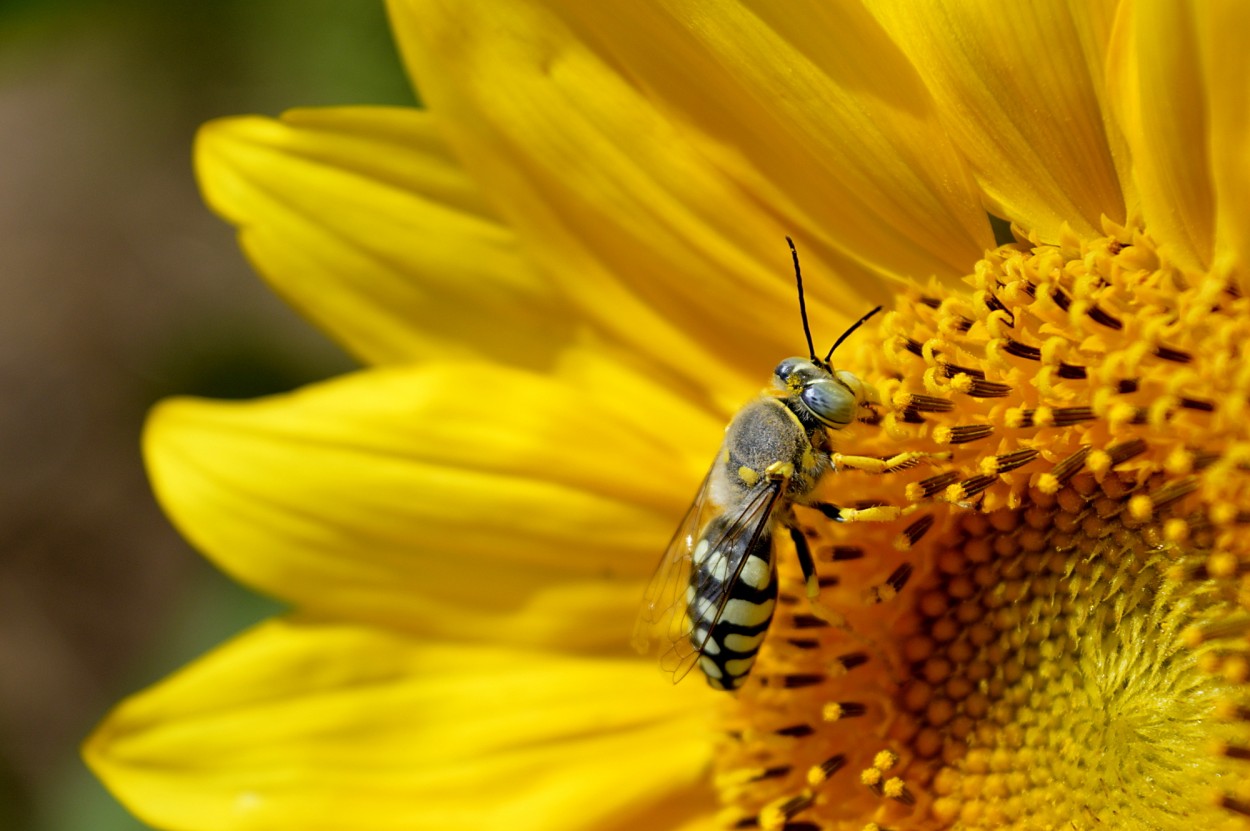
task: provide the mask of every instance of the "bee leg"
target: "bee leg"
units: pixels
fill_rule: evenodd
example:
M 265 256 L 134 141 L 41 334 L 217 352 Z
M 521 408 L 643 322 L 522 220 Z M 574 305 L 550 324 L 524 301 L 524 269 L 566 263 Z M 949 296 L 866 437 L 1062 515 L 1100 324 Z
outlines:
M 847 468 L 874 473 L 888 473 L 913 467 L 923 461 L 947 461 L 952 455 L 948 452 L 933 453 L 917 451 L 907 451 L 885 459 L 865 456 L 847 455 L 836 453 L 832 454 L 831 459 L 834 469 Z
M 819 601 L 820 586 L 810 546 L 805 535 L 798 527 L 792 525 L 788 528 L 804 579 L 809 604 L 816 615 L 833 626 L 849 631 L 849 626 L 844 616 Z
M 806 537 L 798 527 L 790 526 L 788 530 L 793 543 L 798 561 L 804 578 L 806 593 L 810 600 L 815 600 L 819 595 L 820 588 L 815 568 L 814 559 Z
M 899 672 L 894 662 L 876 640 L 855 630 L 845 615 L 828 606 L 819 599 L 820 588 L 809 543 L 800 529 L 790 525 L 789 531 L 804 578 L 810 608 L 815 615 L 861 644 L 881 662 L 893 682 L 901 686 L 906 677 Z M 891 599 L 899 593 L 912 574 L 912 566 L 906 565 L 896 570 L 881 586 L 874 586 L 865 596 L 865 602 L 880 603 Z
M 919 509 L 922 505 L 916 504 L 901 507 L 890 505 L 882 505 L 856 509 L 852 508 L 843 508 L 830 503 L 813 503 L 809 506 L 820 512 L 828 518 L 838 522 L 888 522 L 907 515 Z

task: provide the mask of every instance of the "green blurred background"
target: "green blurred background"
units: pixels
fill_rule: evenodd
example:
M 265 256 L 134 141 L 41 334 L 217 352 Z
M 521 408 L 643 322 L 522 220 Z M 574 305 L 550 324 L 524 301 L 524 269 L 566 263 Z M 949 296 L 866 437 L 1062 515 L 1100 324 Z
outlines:
M 202 207 L 192 173 L 189 153 L 197 125 L 217 116 L 313 105 L 414 103 L 391 42 L 381 3 L 362 0 L 0 0 L 0 388 L 5 398 L 0 420 L 0 829 L 20 831 L 134 831 L 145 827 L 116 804 L 78 761 L 77 744 L 108 707 L 280 607 L 222 579 L 180 539 L 158 511 L 145 482 L 137 444 L 145 412 L 158 398 L 177 393 L 244 398 L 287 389 L 350 369 L 352 362 L 271 295 L 236 250 L 233 231 Z

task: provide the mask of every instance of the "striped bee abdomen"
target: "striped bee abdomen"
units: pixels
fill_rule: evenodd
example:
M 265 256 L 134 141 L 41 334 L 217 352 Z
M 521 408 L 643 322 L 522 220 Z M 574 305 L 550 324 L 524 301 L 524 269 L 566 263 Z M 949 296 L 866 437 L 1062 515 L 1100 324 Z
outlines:
M 770 624 L 777 596 L 777 583 L 772 556 L 772 530 L 767 520 L 750 529 L 753 533 L 737 534 L 731 518 L 719 517 L 709 523 L 694 550 L 690 584 L 687 590 L 687 613 L 690 619 L 690 641 L 700 653 L 699 665 L 712 688 L 736 690 L 746 679 Z

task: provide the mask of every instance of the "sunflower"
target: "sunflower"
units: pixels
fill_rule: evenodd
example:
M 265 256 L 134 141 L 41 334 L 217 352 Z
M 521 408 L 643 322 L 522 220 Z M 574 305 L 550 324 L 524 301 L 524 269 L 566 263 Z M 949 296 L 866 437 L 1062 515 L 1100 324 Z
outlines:
M 393 26 L 428 111 L 352 107 L 217 121 L 201 132 L 196 159 L 208 203 L 239 228 L 242 247 L 273 286 L 366 365 L 348 377 L 251 403 L 169 400 L 152 413 L 143 444 L 157 497 L 185 536 L 230 575 L 294 607 L 116 708 L 85 744 L 87 762 L 144 821 L 166 829 L 635 829 L 1244 828 L 1250 825 L 1250 610 L 1250 462 L 1247 259 L 1250 242 L 1250 6 L 1229 2 L 949 3 L 643 3 L 392 1 Z M 808 521 L 825 614 L 813 613 L 789 543 L 777 547 L 782 596 L 748 683 L 732 695 L 690 680 L 676 686 L 627 646 L 644 583 L 717 447 L 723 425 L 783 357 L 803 349 L 784 235 L 801 248 L 813 328 L 829 338 L 878 302 L 888 310 L 840 349 L 834 361 L 875 387 L 881 404 L 836 437 L 839 450 L 865 455 L 926 454 L 924 463 L 884 474 L 842 469 L 821 482 L 821 498 L 875 521 Z

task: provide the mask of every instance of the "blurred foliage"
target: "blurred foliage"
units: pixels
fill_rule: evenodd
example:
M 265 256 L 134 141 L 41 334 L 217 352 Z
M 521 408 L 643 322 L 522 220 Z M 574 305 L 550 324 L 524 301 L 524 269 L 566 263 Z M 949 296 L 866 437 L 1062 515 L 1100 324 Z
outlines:
M 167 106 L 214 107 L 223 115 L 246 110 L 274 113 L 295 106 L 356 103 L 409 105 L 415 103 L 412 89 L 404 77 L 390 35 L 382 3 L 357 0 L 145 0 L 0 0 L 0 48 L 30 46 L 48 38 L 61 39 L 70 29 L 95 28 L 121 34 L 138 77 L 147 80 L 143 95 L 154 98 L 168 93 Z
M 185 177 L 188 193 L 194 189 L 186 161 L 196 126 L 212 117 L 248 112 L 275 114 L 292 107 L 344 104 L 416 104 L 415 96 L 403 74 L 380 2 L 331 0 L 0 0 L 0 85 L 58 65 L 58 57 L 72 50 L 99 50 L 123 67 L 122 77 L 106 93 L 126 102 L 119 115 L 122 125 L 64 124 L 65 130 L 133 131 L 131 158 L 105 154 L 112 165 L 151 165 L 159 142 L 185 148 L 184 168 L 170 171 L 170 177 Z M 229 321 L 182 311 L 167 328 L 171 335 L 138 366 L 130 367 L 134 423 L 122 426 L 137 466 L 137 426 L 144 408 L 169 393 L 231 398 L 251 397 L 291 388 L 350 369 L 350 361 L 332 348 L 312 348 L 285 338 L 287 329 L 254 312 Z M 198 563 L 174 603 L 174 618 L 150 620 L 151 654 L 123 657 L 129 668 L 109 683 L 114 700 L 157 680 L 255 622 L 279 610 L 278 604 L 248 592 Z M 146 827 L 117 804 L 85 769 L 70 746 L 61 765 L 32 792 L 13 772 L 0 752 L 0 828 L 35 831 L 138 831 Z M 70 716 L 79 736 L 100 718 L 103 710 Z M 219 241 L 230 246 L 233 231 L 222 224 Z M 127 125 L 124 120 L 133 112 L 143 113 L 143 124 Z M 93 86 L 80 94 L 94 97 L 101 91 Z

